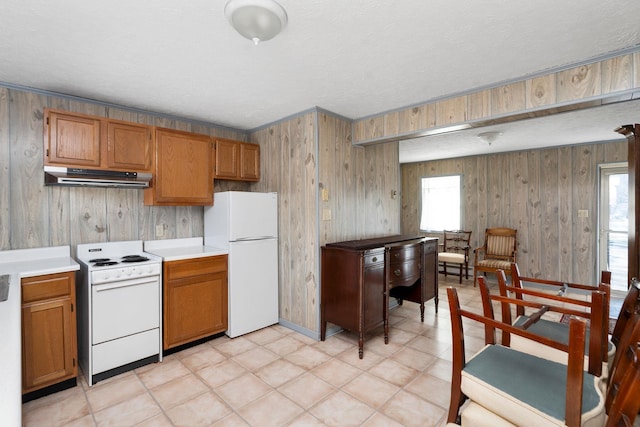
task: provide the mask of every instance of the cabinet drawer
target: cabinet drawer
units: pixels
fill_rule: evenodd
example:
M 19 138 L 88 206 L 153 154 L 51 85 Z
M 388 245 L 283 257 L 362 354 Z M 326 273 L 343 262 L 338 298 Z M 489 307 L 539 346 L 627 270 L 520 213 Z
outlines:
M 379 251 L 371 253 L 369 252 L 364 254 L 364 263 L 365 267 L 384 263 L 384 252 L 380 251 Z
M 71 287 L 74 283 L 73 278 L 73 273 L 64 273 L 60 274 L 55 274 L 23 278 L 21 282 L 22 290 L 22 303 L 26 303 L 53 298 L 67 296 L 71 294 Z
M 200 275 L 227 271 L 227 255 L 220 255 L 218 256 L 206 257 L 183 260 L 166 262 L 165 265 L 165 280 L 170 280 Z
M 389 254 L 390 258 L 390 262 L 395 262 L 406 261 L 412 259 L 419 258 L 420 252 L 420 247 L 419 243 L 414 245 L 400 246 L 391 248 Z
M 399 286 L 410 285 L 420 278 L 420 264 L 419 257 L 415 259 L 403 262 L 395 262 L 390 264 L 389 281 L 390 287 Z

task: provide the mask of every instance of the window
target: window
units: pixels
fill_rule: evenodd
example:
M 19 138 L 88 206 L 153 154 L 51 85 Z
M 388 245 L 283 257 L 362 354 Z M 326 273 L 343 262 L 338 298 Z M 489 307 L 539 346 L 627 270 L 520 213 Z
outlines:
M 424 231 L 432 231 L 453 230 L 460 229 L 461 225 L 460 221 L 461 203 L 461 175 L 450 175 L 452 176 L 426 177 L 421 179 L 421 195 L 422 207 L 420 225 L 420 229 Z
M 599 241 L 599 270 L 607 269 L 612 272 L 611 285 L 612 293 L 618 292 L 626 293 L 627 289 L 628 251 L 628 200 L 629 194 L 627 163 L 600 164 Z

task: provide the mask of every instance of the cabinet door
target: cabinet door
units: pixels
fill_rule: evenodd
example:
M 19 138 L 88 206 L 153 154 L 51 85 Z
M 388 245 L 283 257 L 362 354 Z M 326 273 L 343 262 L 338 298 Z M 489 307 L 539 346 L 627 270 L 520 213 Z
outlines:
M 237 179 L 240 175 L 238 170 L 239 158 L 239 142 L 230 140 L 218 139 L 216 140 L 215 159 L 215 177 L 222 179 Z
M 45 164 L 74 166 L 79 167 L 99 167 L 101 160 L 100 149 L 101 119 L 82 115 L 77 115 L 52 111 L 47 111 L 45 119 L 45 143 L 47 147 L 45 155 Z
M 383 261 L 378 263 L 364 268 L 364 293 L 363 297 L 364 323 L 364 327 L 365 331 L 372 329 L 382 323 L 384 319 L 384 286 L 385 284 L 384 265 Z
M 150 126 L 114 121 L 110 120 L 107 124 L 108 142 L 108 152 L 107 159 L 109 168 L 115 168 L 130 171 L 137 171 L 152 172 L 152 155 L 153 151 L 152 130 Z
M 248 181 L 259 181 L 260 177 L 260 148 L 258 144 L 240 143 L 240 173 L 239 175 L 240 179 Z
M 426 301 L 432 298 L 438 298 L 438 272 L 437 249 L 438 247 L 437 240 L 424 243 L 423 277 L 423 300 Z
M 77 376 L 75 333 L 75 315 L 71 298 L 65 298 L 23 305 L 22 312 L 23 394 L 73 377 Z
M 145 205 L 213 205 L 212 142 L 209 136 L 158 128 L 156 132 L 156 167 L 151 189 L 145 189 Z
M 164 330 L 164 349 L 187 343 L 216 333 L 223 332 L 227 329 L 227 275 L 226 271 L 167 281 L 165 285 Z

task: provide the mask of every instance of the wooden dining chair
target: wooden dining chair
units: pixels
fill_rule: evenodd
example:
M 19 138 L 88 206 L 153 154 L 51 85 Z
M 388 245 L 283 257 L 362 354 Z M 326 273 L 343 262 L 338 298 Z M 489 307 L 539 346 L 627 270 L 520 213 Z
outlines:
M 504 272 L 500 269 L 497 274 L 500 295 L 492 295 L 492 300 L 500 303 L 503 322 L 532 332 L 539 335 L 565 343 L 569 342 L 569 329 L 567 324 L 555 319 L 543 318 L 548 314 L 557 313 L 558 317 L 565 316 L 578 316 L 588 321 L 587 334 L 588 338 L 585 350 L 585 368 L 594 375 L 607 377 L 607 362 L 615 353 L 615 346 L 608 343 L 608 312 L 610 289 L 608 284 L 602 283 L 598 286 L 592 286 L 572 283 L 571 288 L 565 283 L 560 292 L 549 293 L 538 288 L 532 289 L 507 284 Z M 523 352 L 566 364 L 566 353 L 554 350 L 530 340 L 524 339 L 516 335 L 512 336 L 506 331 L 502 336 L 502 344 Z M 580 289 L 581 295 L 567 294 L 567 289 Z M 535 309 L 535 313 L 525 314 L 525 308 Z M 512 311 L 517 312 L 517 317 L 512 320 Z M 556 282 L 548 280 L 547 282 L 556 284 Z
M 442 251 L 438 253 L 438 262 L 444 268 L 440 271 L 446 277 L 450 274 L 459 276 L 459 283 L 462 283 L 463 271 L 466 279 L 468 278 L 470 242 L 472 232 L 461 230 L 443 230 L 443 236 Z M 447 268 L 452 265 L 458 267 L 458 273 L 450 273 Z
M 455 288 L 447 288 L 450 309 L 453 346 L 451 396 L 447 422 L 457 423 L 463 426 L 602 426 L 613 427 L 620 419 L 625 419 L 632 424 L 640 408 L 640 388 L 637 383 L 640 372 L 638 347 L 640 339 L 640 315 L 635 314 L 630 317 L 621 341 L 624 355 L 611 370 L 611 382 L 604 394 L 600 387 L 600 378 L 583 371 L 583 364 L 586 335 L 586 321 L 573 316 L 569 320 L 570 331 L 568 344 L 537 335 L 529 331 L 496 320 L 493 315 L 492 300 L 485 281 L 482 276 L 479 281 L 484 313 L 488 316 L 462 309 Z M 555 362 L 497 344 L 495 330 L 520 336 L 568 353 L 567 364 Z M 465 352 L 464 327 L 469 321 L 478 322 L 484 326 L 487 345 L 467 361 Z

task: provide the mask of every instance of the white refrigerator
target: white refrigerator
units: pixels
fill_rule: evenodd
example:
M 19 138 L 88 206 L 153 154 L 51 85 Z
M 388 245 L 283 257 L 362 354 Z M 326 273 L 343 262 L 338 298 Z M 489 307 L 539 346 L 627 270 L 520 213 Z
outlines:
M 222 247 L 228 250 L 228 328 L 226 334 L 232 338 L 278 323 L 279 318 L 278 273 L 278 214 L 277 193 L 263 193 L 230 191 L 215 193 L 213 206 L 206 206 L 204 214 L 204 244 L 208 246 Z

